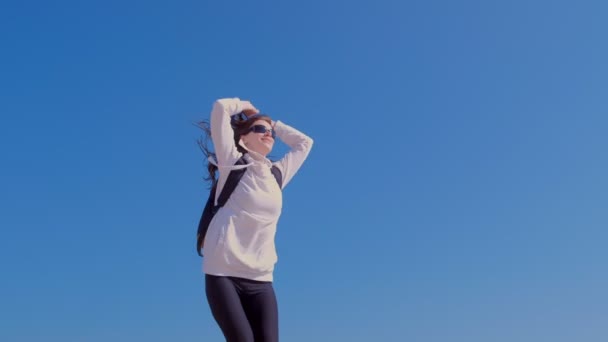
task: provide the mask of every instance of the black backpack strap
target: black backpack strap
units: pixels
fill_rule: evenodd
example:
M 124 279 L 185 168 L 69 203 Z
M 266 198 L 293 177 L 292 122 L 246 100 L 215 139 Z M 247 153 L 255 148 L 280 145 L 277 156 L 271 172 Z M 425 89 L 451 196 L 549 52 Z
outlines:
M 280 189 L 282 189 L 282 174 L 280 169 L 275 165 L 274 164 L 271 168 L 271 171 L 276 180 L 278 184 Z
M 241 168 L 243 169 L 232 170 L 229 174 L 222 190 L 219 196 L 218 200 L 218 204 L 213 209 L 215 214 L 219 208 L 223 207 L 226 203 L 228 199 L 237 186 L 245 172 L 246 172 L 247 168 Z M 247 163 L 243 155 L 234 165 L 246 165 Z
M 241 169 L 230 171 L 227 179 L 218 199 L 218 206 L 215 205 L 215 199 L 217 187 L 217 181 L 213 184 L 207 201 L 199 222 L 197 233 L 197 253 L 202 256 L 201 251 L 205 236 L 210 223 L 215 214 L 221 207 L 225 205 L 228 199 L 238 184 L 240 180 L 246 171 L 246 167 Z M 246 165 L 247 163 L 243 155 L 234 165 Z
M 207 201 L 204 209 L 200 218 L 197 233 L 197 248 L 196 248 L 198 255 L 202 257 L 201 251 L 204 240 L 208 227 L 213 216 L 213 210 L 214 204 L 217 185 L 217 182 L 215 182 L 212 187 Z

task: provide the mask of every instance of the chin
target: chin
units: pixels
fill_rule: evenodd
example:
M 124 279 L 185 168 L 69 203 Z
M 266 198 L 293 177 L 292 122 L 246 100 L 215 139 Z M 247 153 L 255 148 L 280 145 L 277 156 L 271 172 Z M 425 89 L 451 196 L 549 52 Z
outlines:
M 270 153 L 272 150 L 274 144 L 273 143 L 265 144 L 267 143 L 262 143 L 261 149 L 265 151 L 266 154 Z
M 270 152 L 272 149 L 265 145 L 261 145 L 263 146 L 258 146 L 257 148 L 251 149 L 254 151 L 260 154 L 265 156 L 270 153 Z

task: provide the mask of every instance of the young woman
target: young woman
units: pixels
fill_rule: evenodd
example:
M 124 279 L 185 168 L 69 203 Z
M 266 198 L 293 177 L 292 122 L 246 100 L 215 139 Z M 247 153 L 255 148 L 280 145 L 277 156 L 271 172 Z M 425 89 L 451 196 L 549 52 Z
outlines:
M 216 202 L 231 170 L 247 167 L 246 172 L 224 206 L 219 209 L 210 223 L 203 245 L 204 256 L 203 261 L 206 295 L 212 313 L 228 342 L 278 342 L 278 307 L 272 283 L 274 266 L 277 261 L 275 246 L 275 233 L 282 206 L 282 190 L 291 180 L 306 159 L 313 144 L 312 139 L 295 129 L 279 121 L 272 121 L 270 117 L 263 115 L 248 101 L 243 101 L 237 98 L 227 98 L 215 101 L 211 114 L 210 124 L 204 121 L 201 126 L 213 141 L 214 154 L 202 143 L 203 150 L 209 158 L 209 179 L 215 182 L 215 173 L 219 170 L 217 182 Z M 276 136 L 290 147 L 290 151 L 278 161 L 272 162 L 266 157 L 272 150 Z M 274 165 L 280 172 L 281 188 L 271 169 Z M 246 160 L 246 165 L 234 165 L 242 157 Z

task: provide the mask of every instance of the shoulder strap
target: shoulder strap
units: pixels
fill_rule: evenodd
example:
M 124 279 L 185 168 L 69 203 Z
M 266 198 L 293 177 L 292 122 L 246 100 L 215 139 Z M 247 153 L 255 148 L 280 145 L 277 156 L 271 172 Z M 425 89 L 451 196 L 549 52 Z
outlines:
M 246 172 L 247 168 L 244 168 L 236 170 L 231 170 L 223 187 L 218 199 L 218 204 L 213 209 L 214 213 L 218 210 L 225 205 L 228 199 L 237 186 L 245 172 Z M 248 164 L 243 155 L 242 157 L 238 159 L 235 165 L 243 165 Z M 214 196 L 213 200 L 216 198 Z
M 209 225 L 213 215 L 215 195 L 217 186 L 217 183 L 212 185 L 210 193 L 198 224 L 197 235 L 197 240 L 196 249 L 199 256 L 203 257 L 201 250 L 203 246 L 203 242 Z
M 225 184 L 219 196 L 217 206 L 214 207 L 214 213 L 220 208 L 224 206 L 232 193 L 236 188 L 241 179 L 246 172 L 247 168 L 243 168 L 236 170 L 232 170 L 229 174 Z M 280 170 L 277 166 L 273 165 L 271 168 L 271 172 L 275 178 L 278 184 L 280 189 L 282 189 L 282 175 Z M 235 165 L 245 165 L 248 163 L 244 156 L 238 159 Z
M 202 256 L 201 250 L 208 227 L 213 217 L 220 207 L 224 206 L 231 194 L 235 189 L 246 170 L 246 168 L 230 171 L 226 182 L 222 190 L 218 199 L 218 205 L 214 206 L 217 187 L 217 181 L 213 184 L 199 223 L 197 233 L 197 252 L 199 256 Z M 234 165 L 242 165 L 246 164 L 245 158 L 241 157 Z
M 217 210 L 225 205 L 230 196 L 236 188 L 241 179 L 246 172 L 247 168 L 241 168 L 243 169 L 231 170 L 218 199 L 218 204 L 213 209 L 213 213 L 217 212 Z M 273 165 L 271 169 L 271 172 L 275 178 L 280 188 L 282 189 L 282 175 L 280 170 L 277 166 Z M 247 161 L 244 156 L 238 159 L 235 165 L 246 165 Z M 215 191 L 214 191 L 213 198 L 215 200 Z
M 278 184 L 280 189 L 282 190 L 282 175 L 280 169 L 275 165 L 274 164 L 271 168 L 271 171 L 276 180 Z

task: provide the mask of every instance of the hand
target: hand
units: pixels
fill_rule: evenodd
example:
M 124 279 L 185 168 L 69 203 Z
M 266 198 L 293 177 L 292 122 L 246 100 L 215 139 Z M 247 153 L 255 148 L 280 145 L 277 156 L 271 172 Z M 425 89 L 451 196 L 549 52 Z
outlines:
M 259 113 L 259 110 L 253 106 L 253 104 L 249 101 L 241 101 L 240 105 L 241 103 L 242 112 L 248 117 L 252 116 Z

